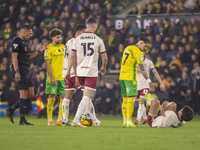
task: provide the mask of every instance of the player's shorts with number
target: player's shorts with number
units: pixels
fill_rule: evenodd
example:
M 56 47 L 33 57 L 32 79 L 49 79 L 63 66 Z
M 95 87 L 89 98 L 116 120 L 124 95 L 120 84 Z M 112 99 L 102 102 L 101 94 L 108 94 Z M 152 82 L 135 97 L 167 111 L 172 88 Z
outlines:
M 61 95 L 65 95 L 65 81 L 63 80 L 57 80 L 57 82 L 56 86 L 54 86 L 49 82 L 46 83 L 46 94 Z
M 137 96 L 138 92 L 137 87 L 137 82 L 135 82 L 131 80 L 120 80 L 120 84 L 122 96 Z
M 138 97 L 137 95 L 136 99 L 140 99 L 140 97 L 145 97 L 146 99 L 146 97 L 149 92 L 149 88 L 145 88 L 141 90 L 138 90 Z

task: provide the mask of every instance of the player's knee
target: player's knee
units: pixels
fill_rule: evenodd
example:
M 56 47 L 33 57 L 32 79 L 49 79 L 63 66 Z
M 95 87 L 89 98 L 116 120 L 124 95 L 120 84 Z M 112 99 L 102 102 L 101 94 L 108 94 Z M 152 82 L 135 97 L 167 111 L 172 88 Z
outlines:
M 157 99 L 153 99 L 151 103 L 151 106 L 155 106 L 160 105 L 160 101 Z
M 49 98 L 56 98 L 56 95 L 52 94 L 49 94 Z
M 139 104 L 144 104 L 145 100 L 145 97 L 140 97 Z
M 169 101 L 165 101 L 162 103 L 167 103 L 168 105 Z
M 171 102 L 171 104 L 173 107 L 177 107 L 177 104 L 175 102 Z
M 166 106 L 166 110 L 170 110 L 175 112 L 177 107 L 177 104 L 175 102 L 171 102 Z

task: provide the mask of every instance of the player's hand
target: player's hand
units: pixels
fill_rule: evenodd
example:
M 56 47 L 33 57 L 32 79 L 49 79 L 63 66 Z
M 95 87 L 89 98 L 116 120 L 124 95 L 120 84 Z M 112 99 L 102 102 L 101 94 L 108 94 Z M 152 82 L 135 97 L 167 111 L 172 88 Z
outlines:
M 191 89 L 187 89 L 187 93 L 190 97 L 191 93 Z
M 106 71 L 107 70 L 103 67 L 101 67 L 100 72 L 101 70 L 101 75 L 105 75 Z
M 47 48 L 48 44 L 46 43 L 42 44 L 44 43 L 41 43 L 38 50 L 40 53 L 42 52 Z
M 67 73 L 65 77 L 65 81 L 68 81 L 66 80 L 70 79 L 70 73 L 67 72 Z
M 165 111 L 167 105 L 169 102 L 168 101 L 164 101 L 162 104 L 162 109 L 163 107 Z
M 149 92 L 155 92 L 155 90 L 154 86 L 152 88 L 151 86 L 149 90 L 151 91 Z
M 42 96 L 44 94 L 43 90 L 42 93 L 41 91 L 39 95 Z
M 19 73 L 15 73 L 15 79 L 13 79 L 17 82 L 21 80 L 21 77 Z
M 75 82 L 75 86 L 76 88 L 80 87 L 80 83 L 78 77 L 76 75 Z
M 54 86 L 56 86 L 57 81 L 56 80 L 53 76 L 51 79 L 50 77 L 51 84 Z
M 155 90 L 153 82 L 149 82 L 150 91 L 152 92 L 156 91 Z
M 164 84 L 160 84 L 160 90 L 163 91 L 164 91 Z

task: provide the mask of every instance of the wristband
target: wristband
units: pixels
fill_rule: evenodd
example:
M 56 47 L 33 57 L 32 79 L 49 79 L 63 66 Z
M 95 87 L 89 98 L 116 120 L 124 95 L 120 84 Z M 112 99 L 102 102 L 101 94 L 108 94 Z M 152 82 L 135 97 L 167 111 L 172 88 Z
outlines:
M 19 73 L 19 69 L 16 69 L 15 72 L 18 73 Z
M 149 78 L 146 80 L 149 84 L 151 81 L 151 79 Z
M 38 48 L 37 52 L 40 53 L 41 53 Z

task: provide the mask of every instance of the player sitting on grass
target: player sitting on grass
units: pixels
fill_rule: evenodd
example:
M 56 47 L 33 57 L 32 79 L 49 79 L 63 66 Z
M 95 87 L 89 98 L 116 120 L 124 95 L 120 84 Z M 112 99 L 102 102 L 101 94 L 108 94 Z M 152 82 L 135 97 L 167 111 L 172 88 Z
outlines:
M 177 114 L 175 113 L 176 111 L 177 106 L 175 102 L 172 102 L 164 101 L 161 106 L 161 110 L 159 114 L 158 112 L 160 105 L 160 101 L 156 99 L 152 99 L 146 102 L 150 105 L 150 109 L 148 114 L 147 121 L 150 127 L 155 127 L 160 128 L 158 127 L 166 128 L 173 127 L 175 128 L 183 126 L 186 122 L 192 120 L 194 116 L 194 112 L 193 112 L 192 108 L 187 105 L 182 108 Z

